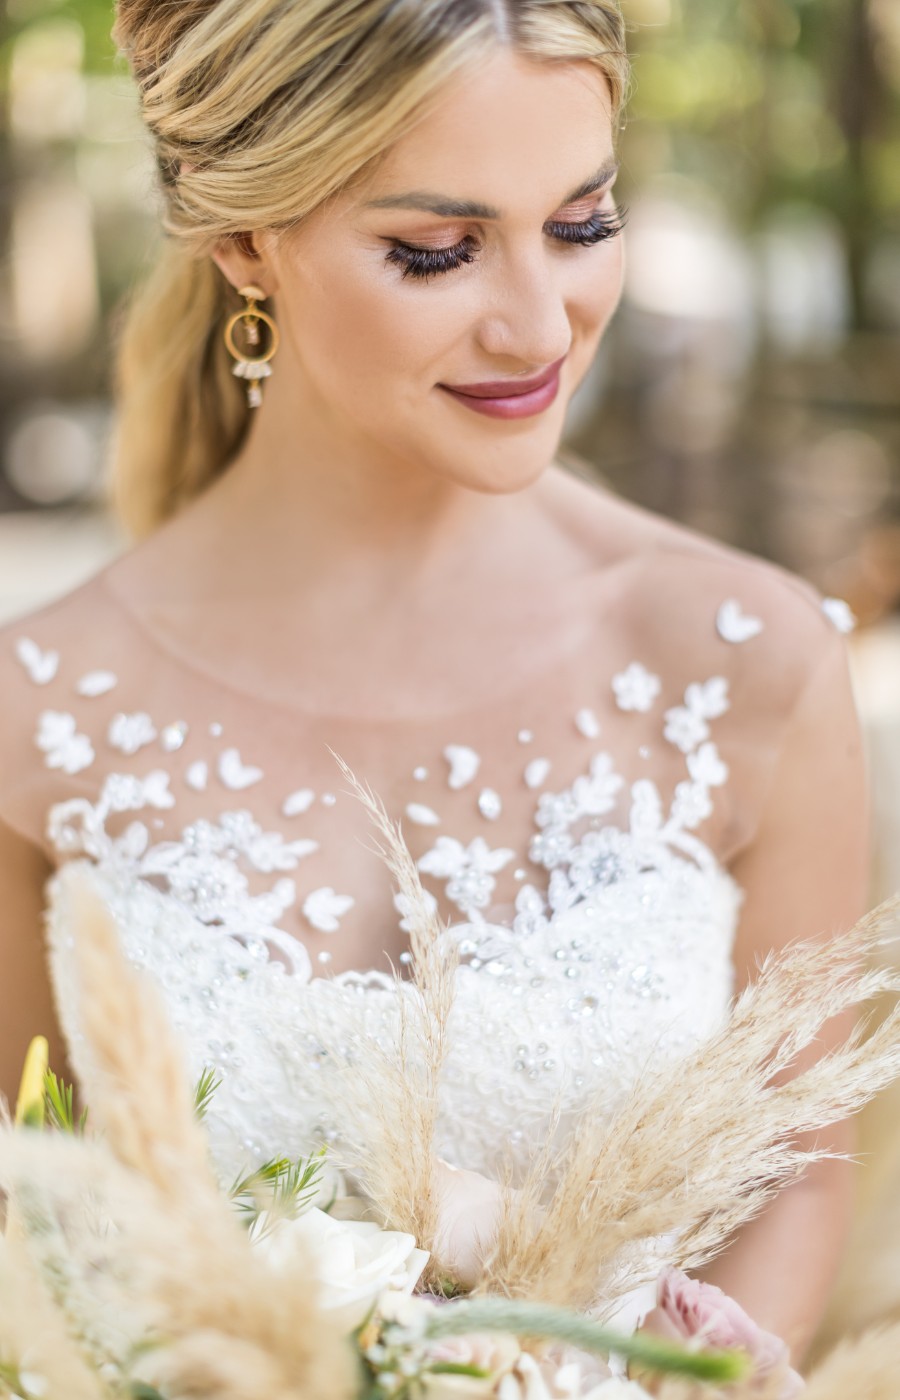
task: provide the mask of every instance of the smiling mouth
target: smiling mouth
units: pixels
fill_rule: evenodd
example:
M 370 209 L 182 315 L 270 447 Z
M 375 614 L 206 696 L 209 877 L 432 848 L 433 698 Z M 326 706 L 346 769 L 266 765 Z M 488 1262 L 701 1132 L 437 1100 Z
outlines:
M 555 400 L 559 390 L 561 366 L 565 356 L 548 369 L 526 380 L 511 380 L 487 382 L 465 386 L 437 385 L 445 394 L 468 409 L 481 415 L 503 420 L 521 419 L 543 413 Z

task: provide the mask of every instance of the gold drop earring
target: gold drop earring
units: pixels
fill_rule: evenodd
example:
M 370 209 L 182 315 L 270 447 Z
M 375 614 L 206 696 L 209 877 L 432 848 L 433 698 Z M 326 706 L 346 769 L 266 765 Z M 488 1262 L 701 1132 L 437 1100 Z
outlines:
M 259 309 L 257 303 L 267 298 L 262 288 L 251 284 L 240 289 L 238 294 L 245 299 L 246 306 L 229 318 L 224 331 L 224 340 L 229 353 L 236 361 L 232 371 L 234 375 L 247 381 L 247 398 L 250 408 L 260 407 L 262 400 L 261 381 L 272 374 L 270 362 L 278 348 L 280 336 L 277 326 L 271 315 Z M 238 349 L 234 339 L 234 332 L 239 322 L 242 326 L 247 346 L 254 348 L 261 344 L 260 323 L 265 325 L 269 333 L 269 343 L 265 351 L 255 355 L 246 353 Z

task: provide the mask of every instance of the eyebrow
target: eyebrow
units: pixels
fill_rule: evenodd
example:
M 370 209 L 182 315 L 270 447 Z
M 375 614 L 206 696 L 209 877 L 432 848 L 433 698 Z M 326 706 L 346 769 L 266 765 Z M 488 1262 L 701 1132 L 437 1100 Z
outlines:
M 477 202 L 453 199 L 427 191 L 411 191 L 398 195 L 384 196 L 367 203 L 366 208 L 390 209 L 403 208 L 433 213 L 446 218 L 472 218 L 498 221 L 502 216 L 502 212 L 492 206 Z M 619 162 L 610 162 L 596 172 L 563 199 L 557 207 L 563 207 L 596 192 L 612 179 L 619 169 Z

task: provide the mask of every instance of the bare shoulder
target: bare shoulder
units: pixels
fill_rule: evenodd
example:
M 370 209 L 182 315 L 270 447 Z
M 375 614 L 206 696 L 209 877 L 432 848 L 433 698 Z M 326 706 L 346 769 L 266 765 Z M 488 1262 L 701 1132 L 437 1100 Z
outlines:
M 778 730 L 814 677 L 826 666 L 831 679 L 849 671 L 845 631 L 852 629 L 852 614 L 840 600 L 825 599 L 813 584 L 775 563 L 719 541 L 623 499 L 600 484 L 566 475 L 553 502 L 555 520 L 584 564 L 584 585 L 596 618 L 596 636 L 604 638 L 603 657 L 616 656 L 619 665 L 637 661 L 665 678 L 668 694 L 683 694 L 691 683 L 724 676 L 736 713 L 771 734 Z
M 102 580 L 108 566 L 74 589 L 0 625 L 0 801 L 35 760 L 35 734 L 44 712 L 63 717 L 84 691 L 78 689 L 93 672 L 95 685 L 100 684 L 99 672 L 121 656 L 120 638 L 116 637 L 116 618 Z

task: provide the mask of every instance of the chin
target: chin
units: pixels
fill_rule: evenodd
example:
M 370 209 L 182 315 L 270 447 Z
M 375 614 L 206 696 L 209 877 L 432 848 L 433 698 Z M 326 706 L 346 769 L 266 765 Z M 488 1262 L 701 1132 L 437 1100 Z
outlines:
M 534 484 L 552 463 L 559 446 L 560 436 L 557 432 L 552 436 L 540 434 L 540 442 L 531 443 L 521 440 L 505 445 L 503 451 L 498 451 L 495 445 L 486 444 L 478 459 L 471 462 L 471 470 L 462 472 L 458 460 L 454 465 L 453 471 L 441 473 L 468 489 L 488 495 L 512 494 L 527 488 Z

